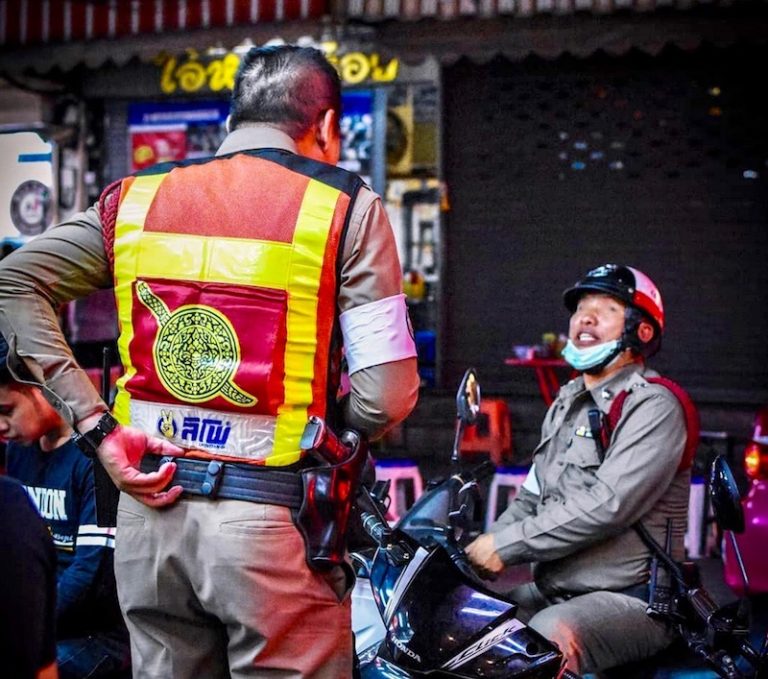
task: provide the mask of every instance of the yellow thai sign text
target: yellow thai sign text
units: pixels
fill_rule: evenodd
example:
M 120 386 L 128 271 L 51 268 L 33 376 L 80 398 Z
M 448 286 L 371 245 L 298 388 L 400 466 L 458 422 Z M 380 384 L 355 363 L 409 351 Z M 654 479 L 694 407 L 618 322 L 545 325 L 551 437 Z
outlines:
M 183 57 L 161 55 L 155 60 L 161 70 L 160 85 L 162 92 L 166 94 L 182 94 L 206 91 L 218 92 L 233 90 L 235 77 L 240 63 L 240 56 L 234 52 L 215 58 L 201 54 L 194 50 L 188 50 Z M 355 85 L 367 82 L 380 83 L 395 81 L 399 70 L 399 61 L 396 57 L 384 63 L 378 53 L 367 53 L 360 51 L 355 51 L 339 54 L 337 42 L 324 42 L 319 47 L 324 50 L 329 61 L 337 70 L 343 83 L 347 85 Z

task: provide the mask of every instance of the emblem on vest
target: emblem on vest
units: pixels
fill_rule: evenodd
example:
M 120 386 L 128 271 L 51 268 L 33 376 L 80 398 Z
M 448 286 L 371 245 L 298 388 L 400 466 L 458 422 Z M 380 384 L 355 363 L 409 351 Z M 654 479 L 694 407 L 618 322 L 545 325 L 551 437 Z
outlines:
M 153 357 L 158 377 L 167 391 L 180 400 L 197 403 L 221 396 L 237 406 L 253 406 L 258 400 L 235 385 L 233 378 L 240 359 L 239 341 L 231 324 L 225 316 L 211 307 L 200 305 L 182 306 L 171 312 L 162 300 L 154 295 L 146 282 L 140 281 L 135 285 L 139 300 L 150 310 L 160 326 L 153 347 Z

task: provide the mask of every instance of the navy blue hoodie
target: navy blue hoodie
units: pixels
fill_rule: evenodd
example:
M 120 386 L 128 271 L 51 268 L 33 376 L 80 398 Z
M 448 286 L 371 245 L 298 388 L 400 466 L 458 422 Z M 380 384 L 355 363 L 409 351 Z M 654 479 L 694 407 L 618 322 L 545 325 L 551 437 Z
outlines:
M 76 445 L 70 442 L 50 452 L 43 452 L 37 445 L 25 446 L 9 441 L 6 451 L 7 474 L 23 484 L 50 530 L 57 554 L 57 635 L 59 639 L 75 637 L 116 629 L 123 625 L 117 602 L 113 565 L 114 543 L 114 528 L 97 527 L 92 461 L 83 455 Z

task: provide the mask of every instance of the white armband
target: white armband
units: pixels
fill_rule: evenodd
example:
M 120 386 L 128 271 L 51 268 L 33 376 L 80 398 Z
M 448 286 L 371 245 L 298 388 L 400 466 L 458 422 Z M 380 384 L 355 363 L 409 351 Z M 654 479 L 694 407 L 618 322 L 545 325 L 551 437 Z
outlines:
M 347 361 L 350 374 L 372 366 L 414 357 L 417 356 L 415 342 L 408 318 L 404 293 L 349 309 L 340 315 L 340 321 Z

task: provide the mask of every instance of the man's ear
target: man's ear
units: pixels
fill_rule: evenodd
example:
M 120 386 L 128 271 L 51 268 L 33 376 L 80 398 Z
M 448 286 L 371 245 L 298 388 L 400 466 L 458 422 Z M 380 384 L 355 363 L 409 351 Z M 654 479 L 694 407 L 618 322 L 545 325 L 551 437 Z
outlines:
M 655 333 L 654 327 L 649 323 L 643 320 L 639 325 L 637 331 L 637 335 L 641 342 L 646 344 L 652 340 Z
M 339 120 L 338 112 L 333 109 L 327 109 L 322 113 L 315 130 L 315 141 L 325 157 L 327 162 L 334 164 L 338 163 L 340 155 L 340 143 Z

